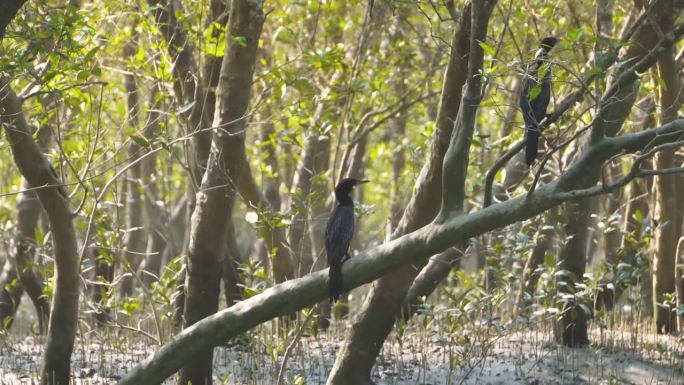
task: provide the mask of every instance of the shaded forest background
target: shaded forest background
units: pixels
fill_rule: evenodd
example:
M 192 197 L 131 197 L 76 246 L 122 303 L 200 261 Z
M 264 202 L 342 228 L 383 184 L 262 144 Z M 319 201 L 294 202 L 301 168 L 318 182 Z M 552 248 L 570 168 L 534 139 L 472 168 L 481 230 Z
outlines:
M 0 5 L 0 121 L 5 135 L 0 140 L 0 261 L 0 336 L 8 348 L 29 334 L 41 352 L 41 366 L 7 374 L 40 377 L 41 384 L 67 384 L 76 377 L 71 357 L 78 345 L 94 341 L 127 352 L 142 344 L 153 350 L 147 358 L 139 357 L 115 379 L 122 384 L 156 384 L 175 374 L 178 384 L 240 383 L 217 375 L 214 348 L 243 349 L 272 363 L 271 383 L 307 383 L 306 375 L 288 370 L 288 361 L 306 341 L 324 341 L 331 349 L 321 375 L 328 384 L 370 384 L 376 381 L 383 354 L 411 341 L 426 351 L 447 349 L 448 383 L 465 382 L 494 353 L 496 340 L 538 331 L 564 349 L 624 349 L 651 357 L 681 380 L 684 323 L 683 198 L 682 153 L 684 122 L 680 117 L 684 61 L 682 3 L 674 0 L 632 1 L 359 1 L 155 0 L 128 2 L 101 0 L 68 2 L 9 0 Z M 335 203 L 331 190 L 344 177 L 372 180 L 355 191 L 356 232 L 344 271 L 347 295 L 332 308 L 328 300 L 324 228 Z M 519 96 L 540 39 L 556 35 L 561 41 L 551 52 L 552 94 L 537 162 L 526 168 Z

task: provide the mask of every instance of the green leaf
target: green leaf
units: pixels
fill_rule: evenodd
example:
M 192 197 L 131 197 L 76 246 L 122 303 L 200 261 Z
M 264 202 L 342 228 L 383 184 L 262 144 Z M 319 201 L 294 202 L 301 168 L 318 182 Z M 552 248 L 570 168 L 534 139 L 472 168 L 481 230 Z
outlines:
M 140 135 L 136 134 L 132 134 L 134 135 L 130 135 L 130 138 L 137 144 L 142 147 L 148 147 L 150 146 L 150 142 L 144 137 Z
M 483 41 L 478 41 L 479 46 L 481 47 L 486 54 L 490 56 L 494 56 L 496 51 L 495 50 L 495 49 Z
M 576 42 L 582 37 L 583 33 L 582 29 L 576 28 L 571 28 L 571 29 L 567 31 L 567 35 L 568 39 L 572 42 Z
M 529 101 L 531 101 L 535 100 L 540 93 L 541 91 L 541 85 L 539 84 L 535 84 L 532 88 L 529 93 Z
M 235 43 L 243 47 L 246 47 L 247 45 L 247 37 L 243 36 L 235 36 L 232 38 Z
M 3 329 L 8 330 L 12 322 L 13 318 L 12 316 L 8 316 L 3 319 Z

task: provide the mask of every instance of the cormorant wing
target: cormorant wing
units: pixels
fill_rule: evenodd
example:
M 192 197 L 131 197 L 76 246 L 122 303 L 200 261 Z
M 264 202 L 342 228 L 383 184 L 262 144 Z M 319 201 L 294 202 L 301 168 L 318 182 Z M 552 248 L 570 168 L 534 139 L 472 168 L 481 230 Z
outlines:
M 347 252 L 354 233 L 354 215 L 352 206 L 342 205 L 338 205 L 335 209 L 330 217 L 326 226 L 325 235 L 325 245 L 329 265 L 331 261 L 341 261 L 343 257 Z

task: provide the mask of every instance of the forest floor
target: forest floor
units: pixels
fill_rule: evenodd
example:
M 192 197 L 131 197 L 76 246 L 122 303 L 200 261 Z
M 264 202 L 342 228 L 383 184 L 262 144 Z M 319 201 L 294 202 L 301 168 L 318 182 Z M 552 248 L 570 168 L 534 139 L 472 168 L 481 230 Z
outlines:
M 535 327 L 513 332 L 502 329 L 456 334 L 445 333 L 444 325 L 436 321 L 425 326 L 416 321 L 410 326 L 392 333 L 373 372 L 373 379 L 378 385 L 439 384 L 481 384 L 485 385 L 512 384 L 552 385 L 561 384 L 614 384 L 655 385 L 684 384 L 684 337 L 650 335 L 634 329 L 622 328 L 620 332 L 592 330 L 592 346 L 580 349 L 563 348 L 554 343 L 552 334 L 543 327 Z M 77 338 L 73 359 L 74 384 L 112 384 L 154 350 L 155 346 L 141 336 L 121 331 L 116 331 L 105 338 L 96 333 L 85 333 Z M 242 342 L 215 349 L 215 384 L 275 385 L 284 347 L 291 341 L 283 342 L 264 330 L 256 331 Z M 289 357 L 284 384 L 324 384 L 344 334 L 343 325 L 338 323 L 329 333 L 302 337 Z M 0 338 L 0 384 L 33 384 L 38 382 L 39 360 L 44 340 L 38 336 L 31 336 L 25 324 L 18 324 L 11 332 Z

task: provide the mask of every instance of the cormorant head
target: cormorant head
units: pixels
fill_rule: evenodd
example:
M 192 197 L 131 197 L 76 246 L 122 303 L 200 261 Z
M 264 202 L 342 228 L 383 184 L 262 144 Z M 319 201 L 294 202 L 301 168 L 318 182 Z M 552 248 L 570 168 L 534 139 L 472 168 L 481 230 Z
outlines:
M 544 38 L 540 43 L 540 48 L 545 49 L 547 52 L 551 50 L 558 42 L 558 38 L 551 36 Z
M 535 55 L 535 60 L 543 59 L 547 57 L 549 51 L 557 44 L 559 40 L 556 37 L 550 36 L 543 39 L 540 43 L 540 47 L 537 51 Z
M 349 196 L 352 191 L 354 186 L 365 183 L 370 182 L 367 180 L 359 180 L 352 178 L 345 178 L 340 181 L 335 188 L 335 195 L 338 201 L 342 204 L 351 203 L 351 199 Z

